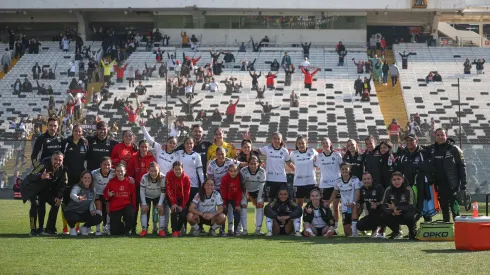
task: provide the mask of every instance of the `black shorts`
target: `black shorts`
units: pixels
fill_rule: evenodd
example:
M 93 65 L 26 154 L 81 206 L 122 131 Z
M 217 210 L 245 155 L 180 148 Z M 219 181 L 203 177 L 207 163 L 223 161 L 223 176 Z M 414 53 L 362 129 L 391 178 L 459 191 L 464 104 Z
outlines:
M 104 196 L 105 195 L 101 195 L 97 194 L 95 196 L 95 201 L 101 201 L 102 204 L 105 204 L 107 201 Z
M 146 205 L 150 207 L 151 207 L 152 203 L 155 208 L 158 203 L 160 198 L 157 198 L 153 199 L 145 197 Z
M 277 198 L 277 195 L 279 190 L 281 186 L 286 186 L 287 188 L 287 183 L 285 182 L 278 182 L 266 181 L 266 183 L 264 187 L 264 193 L 266 198 L 270 198 L 273 199 Z
M 352 223 L 352 213 L 342 212 L 342 219 L 343 225 L 351 225 Z
M 322 195 L 323 200 L 329 200 L 334 190 L 334 188 L 332 187 L 330 188 L 323 188 L 321 189 Z M 341 198 L 340 193 L 341 192 L 338 192 L 336 198 L 336 199 L 340 199 Z
M 277 222 L 279 226 L 279 232 L 278 235 L 287 235 L 286 230 L 287 221 L 286 224 L 284 226 L 280 226 L 281 225 L 281 221 L 280 221 L 277 219 L 274 221 Z
M 256 200 L 258 199 L 258 195 L 259 191 L 256 191 L 252 192 L 248 192 L 249 198 L 252 198 Z
M 307 185 L 303 186 L 294 186 L 293 189 L 294 190 L 293 194 L 294 198 L 299 199 L 309 199 L 310 195 L 310 191 L 316 186 L 314 185 Z
M 323 235 L 322 232 L 324 228 L 329 226 L 327 225 L 324 227 L 316 227 L 314 228 L 318 231 L 317 232 L 316 236 L 321 236 Z
M 202 217 L 199 217 L 199 225 L 207 225 L 211 226 L 211 220 L 207 220 Z

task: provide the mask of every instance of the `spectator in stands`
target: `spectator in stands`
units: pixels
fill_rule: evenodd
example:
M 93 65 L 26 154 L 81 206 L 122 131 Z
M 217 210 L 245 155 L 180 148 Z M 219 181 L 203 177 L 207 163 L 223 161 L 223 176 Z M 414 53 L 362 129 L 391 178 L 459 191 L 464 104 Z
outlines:
M 356 97 L 359 93 L 359 96 L 361 96 L 364 88 L 363 81 L 361 78 L 360 74 L 356 80 L 355 79 L 354 85 L 355 93 L 356 91 L 355 95 Z
M 182 48 L 189 48 L 190 46 L 190 40 L 186 32 L 182 31 L 181 32 L 182 43 Z
M 470 60 L 467 58 L 464 63 L 463 65 L 464 67 L 464 74 L 471 74 L 471 70 L 472 66 L 471 64 L 472 64 Z
M 339 58 L 338 65 L 336 66 L 344 66 L 344 61 L 346 54 L 347 56 L 347 51 L 343 50 L 345 51 L 338 52 Z
M 483 64 L 485 63 L 485 59 L 480 59 L 476 60 L 476 58 L 473 62 L 476 66 L 477 74 L 483 74 L 483 70 L 484 68 Z
M 339 57 L 343 51 L 344 53 L 346 50 L 345 46 L 343 45 L 341 41 L 339 41 L 339 42 L 336 46 L 336 52 L 338 53 Z
M 194 87 L 197 84 L 190 80 L 185 84 L 185 94 L 186 98 L 191 99 L 193 98 L 194 94 Z
M 275 89 L 274 84 L 274 79 L 276 78 L 276 74 L 274 74 L 271 72 L 269 72 L 266 77 L 266 82 L 267 88 L 271 90 Z
M 251 38 L 252 45 L 253 49 L 253 52 L 260 52 L 260 50 L 262 46 L 263 41 L 260 41 L 260 43 L 254 43 L 252 36 Z
M 383 83 L 382 82 L 382 70 L 383 64 L 379 58 L 377 58 L 372 60 L 373 66 L 373 71 L 374 81 L 379 84 Z
M 182 104 L 182 112 L 183 112 L 187 115 L 192 117 L 194 107 L 198 105 L 202 100 L 202 99 L 197 101 L 193 103 L 192 102 L 192 98 L 188 99 L 188 102 L 184 102 L 183 100 L 179 98 L 179 100 Z
M 386 40 L 385 37 L 381 37 L 381 42 L 380 40 L 381 48 L 381 58 L 384 59 L 385 59 L 385 52 L 387 48 Z
M 81 87 L 79 86 L 77 81 L 76 78 L 72 78 L 72 79 L 69 85 L 69 90 L 71 91 L 75 91 L 80 90 Z
M 235 57 L 232 52 L 228 52 L 224 55 L 223 59 L 225 63 L 225 67 L 227 68 L 231 68 L 231 63 L 235 63 Z
M 19 30 L 15 30 L 8 28 L 10 27 L 6 27 L 9 37 L 9 49 L 12 50 L 14 48 L 15 36 L 18 31 Z
M 375 56 L 377 51 L 376 48 L 377 41 L 376 40 L 376 36 L 373 34 L 369 39 L 369 43 L 370 57 L 374 57 Z
M 257 73 L 254 71 L 253 75 L 251 71 L 249 71 L 250 76 L 252 79 L 252 89 L 250 90 L 257 90 L 258 84 L 258 77 L 259 79 L 261 75 L 261 71 L 258 76 Z
M 207 116 L 205 111 L 203 110 L 201 110 L 201 112 L 200 110 L 196 116 L 195 121 L 203 121 L 207 120 Z
M 17 59 L 21 57 L 22 57 L 22 45 L 18 39 L 15 44 L 15 58 Z
M 5 48 L 5 51 L 3 55 L 2 54 L 1 63 L 3 71 L 5 74 L 7 73 L 9 68 L 11 64 L 11 61 L 12 57 L 10 53 L 8 48 Z
M 33 66 L 31 70 L 33 75 L 33 79 L 38 80 L 42 71 L 40 65 L 39 67 L 38 62 L 36 62 L 34 66 Z
M 284 55 L 281 62 L 281 67 L 286 71 L 292 63 L 291 61 L 291 57 L 288 54 L 288 52 L 284 52 Z
M 117 50 L 115 60 L 118 62 L 122 62 L 126 59 L 125 56 L 124 52 L 122 51 L 120 47 L 118 47 Z
M 294 64 L 290 64 L 286 69 L 285 67 L 285 77 L 284 86 L 291 86 L 292 82 L 292 75 L 295 71 L 295 69 Z
M 124 73 L 129 63 L 127 63 L 123 66 L 121 66 L 122 64 L 121 62 L 118 66 L 114 65 L 113 66 L 115 71 L 117 75 L 117 79 L 116 82 L 119 83 L 123 83 L 124 75 Z
M 77 70 L 75 61 L 70 61 L 68 65 L 69 69 L 68 70 L 68 76 L 71 77 L 75 76 L 76 70 Z
M 135 110 L 131 104 L 126 104 L 125 108 L 124 109 L 128 116 L 128 123 L 132 125 L 130 126 L 135 126 L 138 117 L 139 111 L 139 107 L 141 106 L 137 106 Z
M 370 101 L 370 95 L 369 90 L 365 89 L 362 93 L 361 95 L 361 99 L 360 100 L 364 102 L 365 101 Z
M 36 80 L 37 88 L 37 94 L 40 95 L 48 95 L 47 89 L 45 88 L 45 84 L 43 83 L 40 85 L 38 80 Z M 51 91 L 52 93 L 52 88 Z
M 147 91 L 146 87 L 142 84 L 142 81 L 139 81 L 138 87 L 137 85 L 134 90 L 137 96 L 138 95 L 145 95 Z
M 76 47 L 75 52 L 79 52 L 79 54 L 82 50 L 82 47 L 84 43 L 82 38 L 78 32 L 75 36 Z
M 156 69 L 156 64 L 152 67 L 148 67 L 146 63 L 145 64 L 146 80 L 150 80 L 148 79 L 151 78 L 154 71 L 156 71 L 157 67 Z
M 290 95 L 290 107 L 299 107 L 299 97 L 295 92 L 294 90 L 293 90 Z
M 210 92 L 217 92 L 218 90 L 218 84 L 215 80 L 215 78 L 212 78 L 210 83 L 209 84 L 209 88 Z M 225 78 L 225 80 L 225 85 L 227 82 Z
M 165 78 L 166 75 L 168 70 L 167 68 L 167 64 L 164 62 L 163 62 L 158 69 L 158 73 L 160 78 Z
M 51 96 L 49 97 L 48 108 L 48 116 L 51 118 L 56 118 L 56 116 L 55 101 L 53 96 Z
M 55 75 L 55 70 L 53 73 L 52 69 L 49 69 L 48 74 L 48 79 L 51 80 L 55 80 L 56 76 Z M 56 70 L 56 67 L 55 68 Z
M 442 82 L 442 78 L 440 74 L 436 71 L 434 72 L 433 81 L 436 82 Z
M 31 82 L 26 78 L 25 77 L 24 82 L 22 86 L 22 92 L 27 93 L 32 93 L 32 89 L 33 89 Z
M 268 37 L 269 36 L 265 36 L 260 42 L 260 43 L 264 43 L 264 46 L 267 47 L 268 47 L 268 44 L 270 41 Z
M 415 121 L 413 116 L 411 116 L 409 122 L 407 122 L 406 129 L 408 134 L 412 134 L 416 136 L 419 135 L 420 135 L 420 130 L 419 126 Z
M 392 82 L 392 85 L 393 89 L 394 89 L 397 83 L 399 76 L 399 69 L 396 64 L 397 63 L 393 63 L 390 67 L 390 69 L 389 70 Z
M 222 117 L 222 116 L 218 108 L 216 108 L 213 113 L 211 117 L 211 121 L 217 122 L 221 122 L 223 120 Z
M 304 68 L 308 68 L 310 66 L 310 62 L 309 62 L 307 57 L 305 57 L 304 60 L 299 67 L 300 69 Z
M 128 73 L 127 71 L 128 80 L 128 84 L 129 86 L 127 87 L 134 87 L 135 74 L 135 70 L 133 66 L 129 66 Z
M 117 61 L 113 60 L 113 61 L 109 63 L 110 62 L 104 59 L 100 61 L 103 67 L 104 75 L 104 82 L 109 83 L 110 86 L 111 69 L 115 63 Z
M 311 44 L 311 41 L 309 44 L 305 42 L 306 43 L 301 43 L 301 45 L 303 49 L 303 53 L 305 58 L 309 58 L 309 52 Z
M 277 72 L 278 71 L 280 66 L 278 61 L 276 60 L 278 59 L 273 59 L 275 60 L 271 63 L 270 67 L 271 71 Z
M 267 102 L 265 104 L 259 101 L 259 105 L 261 105 L 263 109 L 263 114 L 270 114 L 273 109 L 276 109 L 280 107 L 281 106 L 278 106 L 274 107 Z
M 352 60 L 357 67 L 357 73 L 360 74 L 364 73 L 364 63 L 361 59 L 360 61 L 356 63 L 355 58 L 352 58 Z
M 193 51 L 197 51 L 199 46 L 199 42 L 197 38 L 196 38 L 194 34 L 192 34 L 190 39 L 191 45 L 191 50 Z
M 433 80 L 434 75 L 432 71 L 428 74 L 430 75 L 427 75 L 425 79 L 426 83 L 432 82 Z
M 0 188 L 7 188 L 9 179 L 6 171 L 1 171 L 0 180 Z
M 14 92 L 13 94 L 20 94 L 20 93 L 22 89 L 22 84 L 20 80 L 21 79 L 16 79 L 15 83 L 13 84 Z
M 62 37 L 61 42 L 62 48 L 64 52 L 68 52 L 70 46 L 69 46 L 71 41 L 65 36 L 63 36 L 63 39 Z
M 305 88 L 312 90 L 312 84 L 314 75 L 319 71 L 320 71 L 320 68 L 318 68 L 314 71 L 311 73 L 308 68 L 302 68 L 302 72 L 304 75 L 304 80 Z
M 399 56 L 400 55 L 402 59 L 402 69 L 407 69 L 408 65 L 408 60 L 409 56 L 413 54 L 414 53 L 410 52 L 407 55 L 406 51 L 403 51 L 403 53 L 398 52 Z
M 386 86 L 388 85 L 388 75 L 390 66 L 389 66 L 387 61 L 385 60 L 382 67 L 382 77 L 383 85 Z
M 246 68 L 247 71 L 255 71 L 254 65 L 257 59 L 255 58 L 253 62 L 250 62 L 246 61 L 248 62 Z
M 46 69 L 42 69 L 42 73 L 40 77 L 40 79 L 45 80 L 49 79 L 48 78 L 48 70 Z
M 256 98 L 259 99 L 263 99 L 264 97 L 264 95 L 266 87 L 265 84 L 262 89 L 258 88 L 257 89 L 257 94 Z
M 372 74 L 369 79 L 366 77 L 364 77 L 363 88 L 363 93 L 364 91 L 365 93 L 366 89 L 369 94 L 371 91 L 371 85 L 370 83 L 372 79 Z
M 229 104 L 226 110 L 226 121 L 229 123 L 233 123 L 236 112 L 237 105 L 240 99 L 240 97 L 239 96 L 237 100 L 234 104 L 231 99 L 229 102 Z
M 401 130 L 401 128 L 399 124 L 397 122 L 395 118 L 393 118 L 391 123 L 388 127 L 389 134 L 391 143 L 396 145 L 397 144 L 399 143 L 399 138 Z

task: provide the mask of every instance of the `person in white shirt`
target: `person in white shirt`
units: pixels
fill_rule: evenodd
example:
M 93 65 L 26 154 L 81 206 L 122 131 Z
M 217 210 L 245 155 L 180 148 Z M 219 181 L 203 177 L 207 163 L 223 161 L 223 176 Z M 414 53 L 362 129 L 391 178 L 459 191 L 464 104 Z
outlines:
M 303 62 L 302 63 L 301 62 L 300 69 L 302 68 L 306 68 L 305 69 L 309 67 L 310 66 L 310 62 L 309 62 L 307 57 L 305 57 Z
M 342 213 L 344 232 L 345 236 L 357 236 L 357 227 L 358 211 L 359 207 L 357 202 L 360 195 L 360 190 L 362 183 L 357 177 L 352 175 L 351 170 L 350 164 L 345 163 L 341 165 L 341 177 L 337 181 L 334 187 L 334 190 L 330 198 L 326 203 L 327 205 L 336 198 L 337 194 L 341 193 Z
M 334 185 L 337 180 L 341 175 L 340 170 L 340 166 L 343 162 L 342 155 L 338 152 L 333 151 L 332 143 L 328 137 L 326 137 L 321 141 L 323 151 L 318 156 L 315 161 L 315 166 L 319 168 L 321 176 L 319 186 L 323 200 L 329 200 L 334 190 Z M 338 211 L 340 199 L 340 193 L 333 202 L 333 214 L 335 222 L 335 228 L 337 228 L 339 216 L 339 211 Z
M 198 192 L 200 187 L 204 182 L 204 176 L 202 163 L 201 159 L 201 155 L 193 150 L 195 142 L 193 138 L 187 137 L 184 141 L 184 150 L 178 151 L 179 155 L 179 160 L 182 162 L 184 170 L 190 179 L 191 185 L 189 198 L 193 198 Z M 189 200 L 188 205 L 190 204 L 191 200 Z
M 288 150 L 284 146 L 284 142 L 282 138 L 282 134 L 278 133 L 274 133 L 272 137 L 272 144 L 260 148 L 260 153 L 266 156 L 266 175 L 265 196 L 271 201 L 277 198 L 277 193 L 281 185 L 287 184 L 287 179 L 285 169 L 286 163 L 294 172 L 294 167 L 291 163 Z
M 218 84 L 216 83 L 214 78 L 212 78 L 212 80 L 209 84 L 210 93 L 211 92 L 217 92 L 218 90 Z
M 164 230 L 165 224 L 164 206 L 165 194 L 165 175 L 160 172 L 160 168 L 157 163 L 151 162 L 149 166 L 149 172 L 144 175 L 141 180 L 140 185 L 141 211 L 140 218 L 142 230 L 139 236 L 144 238 L 148 233 L 148 215 L 151 215 L 153 209 L 158 209 L 158 236 L 163 237 L 167 236 Z M 157 229 L 154 223 L 153 229 L 153 233 L 157 233 Z
M 260 236 L 264 213 L 264 198 L 263 194 L 266 177 L 266 173 L 264 169 L 259 166 L 259 160 L 257 156 L 251 156 L 247 167 L 243 167 L 240 171 L 240 176 L 242 180 L 243 190 L 243 195 L 241 203 L 241 213 L 240 218 L 243 229 L 244 229 L 240 235 L 244 236 L 248 235 L 247 228 L 247 212 L 248 200 L 250 200 L 255 207 L 256 227 L 255 234 Z
M 316 179 L 316 174 L 314 168 L 314 163 L 316 159 L 318 154 L 316 150 L 307 147 L 307 141 L 305 137 L 301 136 L 296 139 L 296 150 L 290 153 L 290 158 L 295 167 L 294 182 L 294 198 L 296 199 L 296 203 L 301 207 L 303 206 L 304 199 L 308 199 L 311 191 L 315 186 L 317 184 Z
M 181 132 L 180 128 L 181 124 L 181 122 L 177 120 L 171 124 L 170 127 L 170 132 L 169 136 L 172 137 L 179 138 Z

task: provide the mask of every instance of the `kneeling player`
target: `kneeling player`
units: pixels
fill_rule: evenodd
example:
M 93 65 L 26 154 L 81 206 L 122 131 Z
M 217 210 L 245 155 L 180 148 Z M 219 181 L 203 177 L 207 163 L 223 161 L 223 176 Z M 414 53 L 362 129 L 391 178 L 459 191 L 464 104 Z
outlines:
M 139 236 L 146 236 L 148 233 L 148 213 L 152 213 L 151 208 L 153 203 L 153 209 L 158 209 L 158 214 L 159 228 L 158 235 L 162 237 L 166 236 L 164 231 L 165 221 L 164 210 L 163 206 L 165 195 L 165 176 L 160 173 L 160 168 L 158 164 L 152 161 L 150 164 L 149 172 L 142 177 L 140 185 L 141 209 L 141 215 L 140 215 L 142 230 Z M 156 229 L 154 226 L 153 233 L 156 233 Z
M 372 238 L 384 238 L 384 227 L 380 225 L 382 224 L 381 216 L 383 212 L 381 205 L 384 193 L 384 188 L 379 184 L 373 184 L 372 175 L 367 172 L 363 174 L 362 183 L 363 185 L 360 189 L 360 194 L 359 203 L 361 207 L 367 210 L 368 214 L 359 220 L 357 224 L 357 229 L 360 231 L 365 231 L 369 230 L 372 231 Z M 358 211 L 361 212 L 361 209 Z
M 341 198 L 344 233 L 347 236 L 357 236 L 357 222 L 358 214 L 357 199 L 359 195 L 359 190 L 361 186 L 360 180 L 355 176 L 352 175 L 351 170 L 351 165 L 344 162 L 341 166 L 341 177 L 336 181 L 333 192 L 329 201 L 333 201 L 337 196 L 340 192 Z M 329 202 L 326 203 L 329 205 Z
M 243 181 L 244 191 L 244 195 L 241 202 L 241 221 L 243 229 L 244 229 L 241 235 L 248 235 L 247 226 L 247 210 L 248 200 L 250 200 L 255 207 L 256 226 L 255 235 L 260 235 L 264 211 L 264 198 L 263 194 L 266 176 L 266 172 L 263 168 L 259 167 L 259 159 L 255 156 L 251 156 L 248 167 L 245 167 L 240 170 L 240 175 Z
M 317 188 L 315 188 L 310 191 L 310 200 L 305 207 L 303 213 L 303 226 L 304 228 L 303 235 L 307 237 L 319 236 L 323 236 L 328 238 L 334 235 L 335 229 L 334 227 L 335 223 L 332 212 L 328 206 L 323 204 L 321 200 L 321 191 Z
M 289 235 L 293 233 L 299 237 L 303 235 L 300 232 L 301 221 L 300 221 L 302 213 L 301 207 L 295 202 L 291 199 L 288 191 L 287 186 L 282 186 L 279 190 L 277 198 L 266 206 L 264 210 L 266 218 L 266 224 L 268 232 L 265 236 L 280 235 Z
M 199 225 L 211 225 L 210 234 L 217 237 L 216 230 L 226 223 L 226 217 L 223 213 L 223 202 L 220 193 L 215 190 L 215 185 L 214 180 L 208 178 L 200 188 L 199 193 L 195 195 L 189 208 L 189 212 L 187 216 L 187 220 L 192 227 L 192 233 L 196 236 L 200 235 Z

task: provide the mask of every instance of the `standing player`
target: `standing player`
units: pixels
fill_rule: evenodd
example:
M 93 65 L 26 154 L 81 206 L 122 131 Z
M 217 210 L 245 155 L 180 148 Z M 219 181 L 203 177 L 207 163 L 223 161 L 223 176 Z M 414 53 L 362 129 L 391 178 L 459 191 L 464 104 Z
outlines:
M 140 127 L 144 135 L 145 139 L 149 142 L 150 146 L 154 151 L 154 155 L 157 162 L 160 167 L 161 173 L 165 175 L 171 170 L 172 170 L 172 166 L 175 161 L 179 160 L 179 155 L 176 149 L 177 140 L 176 137 L 168 137 L 166 145 L 163 145 L 157 142 L 151 137 L 146 129 L 144 122 L 140 121 Z
M 224 139 L 224 133 L 222 129 L 221 128 L 217 128 L 214 133 L 215 135 L 213 144 L 208 148 L 207 156 L 207 160 L 208 162 L 215 159 L 216 157 L 216 151 L 217 147 L 222 147 L 225 151 L 226 157 L 234 159 L 235 157 L 236 159 L 236 150 L 233 145 L 233 144 L 225 142 Z
M 229 166 L 228 172 L 222 179 L 221 189 L 220 189 L 225 209 L 224 213 L 228 213 L 228 234 L 231 235 L 234 233 L 238 236 L 239 235 L 238 228 L 240 222 L 241 200 L 243 195 L 241 183 L 241 179 L 239 173 L 238 166 L 235 164 Z M 231 211 L 231 216 L 229 215 Z
M 296 150 L 291 153 L 290 158 L 292 162 L 295 166 L 294 183 L 294 197 L 299 206 L 302 207 L 304 199 L 308 199 L 310 191 L 314 188 L 317 183 L 316 180 L 316 174 L 314 168 L 314 163 L 316 159 L 318 154 L 316 150 L 307 147 L 307 141 L 305 137 L 301 136 L 296 139 Z
M 59 136 L 58 131 L 58 121 L 54 118 L 50 117 L 47 122 L 47 131 L 36 139 L 34 146 L 32 150 L 31 159 L 33 167 L 37 167 L 43 159 L 50 157 L 56 151 L 61 151 L 63 138 Z M 39 156 L 39 152 L 40 153 L 40 159 Z
M 127 165 L 132 156 L 136 155 L 138 151 L 137 147 L 134 143 L 135 136 L 132 131 L 128 130 L 124 130 L 122 134 L 123 141 L 115 145 L 110 155 L 114 166 L 116 166 L 120 163 Z
M 201 159 L 201 163 L 202 163 L 201 167 L 207 167 L 207 153 L 209 148 L 212 144 L 211 142 L 203 140 L 203 128 L 198 124 L 194 124 L 196 125 L 192 125 L 191 132 L 192 130 L 192 136 L 194 143 L 193 151 L 199 154 Z M 182 144 L 176 148 L 177 151 L 184 150 L 185 148 L 185 141 L 184 144 Z
M 104 157 L 109 157 L 114 147 L 117 143 L 115 140 L 108 138 L 108 127 L 106 122 L 100 121 L 96 124 L 96 135 L 87 138 L 89 145 L 89 149 L 87 153 L 87 168 L 90 172 L 99 168 L 101 159 Z
M 204 181 L 204 177 L 202 163 L 200 154 L 193 150 L 194 146 L 194 142 L 193 138 L 187 137 L 184 142 L 184 147 L 185 147 L 184 151 L 179 151 L 179 159 L 183 166 L 183 168 L 187 176 L 189 177 L 191 185 L 190 188 L 190 198 L 193 198 L 198 192 L 201 185 Z M 190 202 L 187 203 L 190 204 Z
M 240 170 L 240 174 L 242 181 L 244 194 L 241 203 L 241 223 L 244 230 L 241 235 L 248 235 L 247 226 L 247 212 L 248 198 L 255 207 L 256 227 L 255 234 L 260 236 L 264 212 L 263 213 L 264 201 L 264 193 L 263 195 L 265 180 L 266 182 L 266 173 L 264 169 L 259 166 L 259 161 L 256 156 L 252 156 L 248 164 L 248 167 L 245 167 Z
M 160 168 L 157 163 L 153 162 L 150 165 L 149 172 L 142 177 L 140 184 L 141 213 L 140 215 L 141 221 L 142 231 L 138 236 L 146 236 L 148 233 L 148 213 L 152 213 L 151 208 L 153 203 L 153 209 L 158 209 L 158 218 L 159 228 L 158 235 L 162 237 L 166 236 L 164 229 L 165 223 L 164 215 L 163 206 L 165 195 L 165 176 L 160 172 Z M 154 233 L 156 233 L 156 228 L 153 229 Z
M 209 233 L 213 236 L 217 236 L 216 229 L 221 228 L 225 224 L 226 218 L 223 212 L 223 202 L 220 193 L 215 190 L 214 181 L 208 178 L 200 188 L 199 193 L 195 195 L 189 208 L 189 213 L 187 216 L 187 220 L 192 227 L 192 234 L 198 237 L 200 233 L 199 226 L 204 224 L 211 226 Z
M 282 184 L 287 184 L 287 180 L 285 168 L 286 164 L 290 166 L 294 172 L 294 167 L 291 163 L 288 150 L 284 147 L 285 145 L 283 141 L 281 133 L 274 133 L 272 137 L 272 144 L 265 146 L 260 149 L 260 153 L 266 156 L 266 175 L 265 196 L 271 201 L 277 197 L 277 193 L 279 188 Z
M 103 231 L 108 234 L 110 234 L 110 225 L 109 206 L 109 202 L 105 199 L 104 194 L 104 190 L 110 180 L 115 177 L 115 170 L 111 168 L 113 163 L 109 157 L 103 157 L 100 162 L 100 168 L 92 171 L 93 178 L 94 178 L 96 198 L 95 200 L 96 210 L 98 214 L 102 215 L 103 221 Z M 100 224 L 96 226 L 96 235 L 101 235 Z
M 359 196 L 359 190 L 361 187 L 361 183 L 359 179 L 351 173 L 351 165 L 346 163 L 341 165 L 341 177 L 337 181 L 334 187 L 334 190 L 329 201 L 333 201 L 336 197 L 339 192 L 341 195 L 342 213 L 344 232 L 345 236 L 357 236 L 357 222 L 358 214 L 357 199 Z
M 173 165 L 173 169 L 166 174 L 166 200 L 171 208 L 171 217 L 172 237 L 181 237 L 181 232 L 182 226 L 184 225 L 187 213 L 186 206 L 188 202 L 191 183 L 190 179 L 184 172 L 183 165 L 180 161 L 176 161 Z
M 355 176 L 359 179 L 362 178 L 363 170 L 364 172 L 363 163 L 363 158 L 359 151 L 358 145 L 356 141 L 350 138 L 347 142 L 347 151 L 343 158 L 343 162 L 350 164 L 352 173 Z
M 320 168 L 321 176 L 319 187 L 320 187 L 322 198 L 324 201 L 329 200 L 334 190 L 335 182 L 339 179 L 341 175 L 340 170 L 340 166 L 343 162 L 341 154 L 337 152 L 333 151 L 332 144 L 329 138 L 325 137 L 321 142 L 323 151 L 318 156 L 315 162 L 315 166 Z M 337 229 L 339 217 L 339 211 L 340 193 L 333 202 L 333 215 L 335 222 L 335 229 Z

